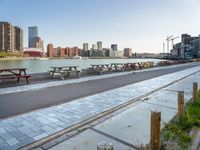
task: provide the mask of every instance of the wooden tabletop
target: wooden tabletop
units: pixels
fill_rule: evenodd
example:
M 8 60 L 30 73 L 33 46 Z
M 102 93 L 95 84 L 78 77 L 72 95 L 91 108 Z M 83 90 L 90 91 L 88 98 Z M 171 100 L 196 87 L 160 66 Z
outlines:
M 55 68 L 56 70 L 56 68 L 60 69 L 65 68 L 76 68 L 80 66 L 55 66 L 57 67 L 54 66 L 50 68 Z
M 0 71 L 16 71 L 14 70 L 18 71 L 22 70 L 26 70 L 28 68 L 3 68 L 5 69 L 0 69 Z

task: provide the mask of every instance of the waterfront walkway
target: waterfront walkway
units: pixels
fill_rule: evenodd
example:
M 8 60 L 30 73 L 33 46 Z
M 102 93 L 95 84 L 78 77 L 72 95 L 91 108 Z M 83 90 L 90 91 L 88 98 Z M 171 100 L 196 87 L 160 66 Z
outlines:
M 185 64 L 163 67 L 159 67 L 129 72 L 123 72 L 94 76 L 62 81 L 47 82 L 43 83 L 26 85 L 21 86 L 4 88 L 0 88 L 0 97 L 1 101 L 0 110 L 0 119 L 1 119 L 17 115 L 35 110 L 52 106 L 71 101 L 75 99 L 92 95 L 120 87 L 131 84 L 171 73 L 192 67 L 199 65 L 199 63 L 188 63 L 190 64 Z
M 120 87 L 100 93 L 85 97 L 80 98 L 70 102 L 55 106 L 44 109 L 38 110 L 22 115 L 1 120 L 0 123 L 0 149 L 15 149 L 29 144 L 36 141 L 40 140 L 56 133 L 75 124 L 77 124 L 96 115 L 109 110 L 124 103 L 128 102 L 131 100 L 137 100 L 141 96 L 145 94 L 150 93 L 170 85 L 183 79 L 195 75 L 199 75 L 200 66 L 196 63 L 186 64 L 188 67 L 180 69 L 181 71 L 173 72 L 178 68 L 172 67 L 175 69 L 172 73 L 154 78 L 152 75 L 151 79 L 146 80 L 139 82 Z M 0 97 L 7 95 L 13 95 L 11 94 L 4 94 Z M 31 96 L 35 96 L 35 94 L 39 91 L 35 91 L 35 93 Z M 170 70 L 170 66 L 169 68 L 163 70 Z M 77 94 L 82 91 L 76 91 Z M 130 79 L 134 80 L 134 76 Z M 29 93 L 34 92 L 32 91 L 28 91 Z M 162 71 L 157 70 L 161 73 Z M 17 93 L 12 93 L 15 94 L 19 94 Z M 49 88 L 45 88 L 45 90 Z M 23 92 L 19 93 L 23 94 Z M 15 98 L 14 94 L 13 98 Z M 118 80 L 115 81 L 118 82 Z

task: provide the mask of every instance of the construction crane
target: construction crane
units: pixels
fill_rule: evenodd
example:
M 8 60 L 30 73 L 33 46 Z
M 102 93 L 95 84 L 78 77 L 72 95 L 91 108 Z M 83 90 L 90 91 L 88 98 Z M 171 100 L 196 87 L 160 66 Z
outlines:
M 170 39 L 174 36 L 172 34 L 171 36 L 167 36 L 166 40 L 167 42 L 167 53 L 169 53 L 169 43 Z
M 175 37 L 168 40 L 172 41 L 172 50 L 173 48 L 174 40 L 180 37 L 178 36 L 176 37 Z

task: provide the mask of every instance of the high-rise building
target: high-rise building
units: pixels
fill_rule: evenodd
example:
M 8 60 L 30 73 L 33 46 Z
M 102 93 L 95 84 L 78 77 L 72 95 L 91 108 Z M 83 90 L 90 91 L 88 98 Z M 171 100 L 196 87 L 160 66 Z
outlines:
M 32 45 L 36 48 L 40 48 L 43 49 L 43 42 L 40 37 L 35 37 L 34 40 L 34 45 Z
M 28 27 L 28 44 L 29 48 L 34 47 L 35 47 L 35 37 L 38 37 L 38 30 L 37 26 L 31 26 L 33 27 Z
M 0 51 L 10 52 L 18 50 L 16 51 L 18 51 L 22 50 L 23 46 L 23 32 L 21 28 L 13 26 L 13 25 L 8 22 L 0 22 Z
M 130 48 L 124 48 L 124 56 L 127 57 L 132 57 L 132 49 Z
M 98 41 L 97 44 L 97 48 L 98 50 L 102 50 L 103 49 L 102 46 L 102 41 Z
M 92 44 L 92 50 L 97 50 L 98 48 L 99 47 L 95 44 Z
M 17 27 L 15 27 L 15 49 L 21 51 L 23 50 L 23 30 L 21 28 Z
M 118 50 L 117 45 L 118 44 L 113 44 L 112 43 L 111 48 L 113 51 L 117 51 Z
M 88 51 L 89 49 L 89 44 L 87 43 L 83 43 L 83 51 Z

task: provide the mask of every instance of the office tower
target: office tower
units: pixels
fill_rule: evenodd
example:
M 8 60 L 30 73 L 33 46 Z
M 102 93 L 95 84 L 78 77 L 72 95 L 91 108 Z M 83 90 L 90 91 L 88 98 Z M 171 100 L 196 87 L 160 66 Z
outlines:
M 89 44 L 87 43 L 83 43 L 83 51 L 88 51 L 89 49 Z
M 98 41 L 97 44 L 97 48 L 98 50 L 102 50 L 102 41 Z
M 34 47 L 35 47 L 35 37 L 38 37 L 38 30 L 37 26 L 31 26 L 33 27 L 28 27 L 28 41 L 29 39 L 28 44 L 29 48 Z
M 18 27 L 16 27 L 12 25 L 8 22 L 0 22 L 0 51 L 11 52 L 16 50 L 18 51 L 22 50 L 23 46 L 23 33 L 22 29 L 21 29 Z
M 118 47 L 117 49 L 117 44 L 113 44 L 112 43 L 111 48 L 113 51 L 117 51 Z

